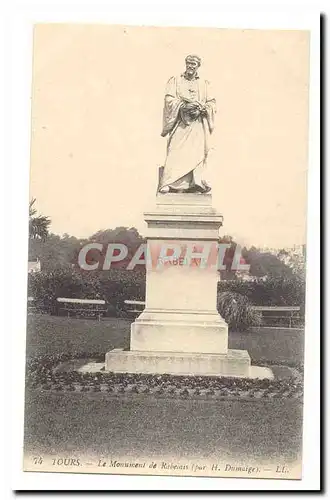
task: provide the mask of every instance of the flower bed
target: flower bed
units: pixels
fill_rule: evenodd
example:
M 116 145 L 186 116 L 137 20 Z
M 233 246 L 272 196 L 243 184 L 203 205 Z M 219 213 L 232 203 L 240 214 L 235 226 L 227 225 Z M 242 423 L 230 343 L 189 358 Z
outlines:
M 130 394 L 142 395 L 149 394 L 159 397 L 202 398 L 232 398 L 236 399 L 251 398 L 272 398 L 276 397 L 297 398 L 302 397 L 303 389 L 301 377 L 272 380 L 266 379 L 247 379 L 230 377 L 196 376 L 183 376 L 166 374 L 160 375 L 117 373 L 101 371 L 85 373 L 74 370 L 64 371 L 56 370 L 62 362 L 85 359 L 85 361 L 104 362 L 104 354 L 96 353 L 73 353 L 54 356 L 37 357 L 27 362 L 26 373 L 26 387 L 39 388 L 46 390 L 86 392 L 107 392 L 115 395 Z

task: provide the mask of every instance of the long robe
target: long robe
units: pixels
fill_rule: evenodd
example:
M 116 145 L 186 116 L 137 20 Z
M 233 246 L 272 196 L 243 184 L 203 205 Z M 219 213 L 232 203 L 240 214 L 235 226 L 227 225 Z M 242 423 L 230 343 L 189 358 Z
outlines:
M 204 176 L 209 148 L 209 139 L 214 127 L 214 119 L 216 111 L 216 101 L 210 89 L 210 85 L 208 81 L 197 78 L 188 80 L 182 75 L 170 79 L 166 85 L 163 119 L 163 127 L 162 136 L 168 136 L 167 153 L 159 190 L 166 186 L 175 191 L 190 190 L 207 191 L 209 187 Z M 197 101 L 206 108 L 206 116 L 199 116 L 195 119 L 187 119 L 182 106 L 187 102 Z

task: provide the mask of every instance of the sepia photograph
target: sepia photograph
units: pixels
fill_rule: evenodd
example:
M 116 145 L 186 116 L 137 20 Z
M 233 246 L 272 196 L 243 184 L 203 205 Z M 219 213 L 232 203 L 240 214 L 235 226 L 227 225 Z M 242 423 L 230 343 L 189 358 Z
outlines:
M 303 412 L 306 298 L 307 202 L 309 159 L 310 31 L 295 29 L 230 29 L 211 27 L 146 26 L 44 22 L 33 26 L 29 210 L 24 431 L 24 472 L 34 472 L 302 480 L 303 455 Z

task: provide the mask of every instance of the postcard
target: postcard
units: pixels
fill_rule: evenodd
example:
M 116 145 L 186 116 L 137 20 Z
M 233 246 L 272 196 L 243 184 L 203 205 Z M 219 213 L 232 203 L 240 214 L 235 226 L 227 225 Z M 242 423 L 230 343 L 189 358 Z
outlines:
M 307 190 L 309 122 L 310 31 L 304 30 L 236 29 L 95 24 L 60 24 L 41 23 L 34 25 L 32 87 L 31 152 L 24 445 L 24 471 L 173 476 L 302 479 L 302 462 Z

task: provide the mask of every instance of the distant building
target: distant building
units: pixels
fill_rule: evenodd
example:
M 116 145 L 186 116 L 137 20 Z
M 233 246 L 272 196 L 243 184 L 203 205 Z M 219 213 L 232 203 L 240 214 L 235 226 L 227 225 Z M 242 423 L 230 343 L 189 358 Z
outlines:
M 29 274 L 32 273 L 40 272 L 41 270 L 41 264 L 38 258 L 36 261 L 29 261 L 28 264 L 28 272 Z

